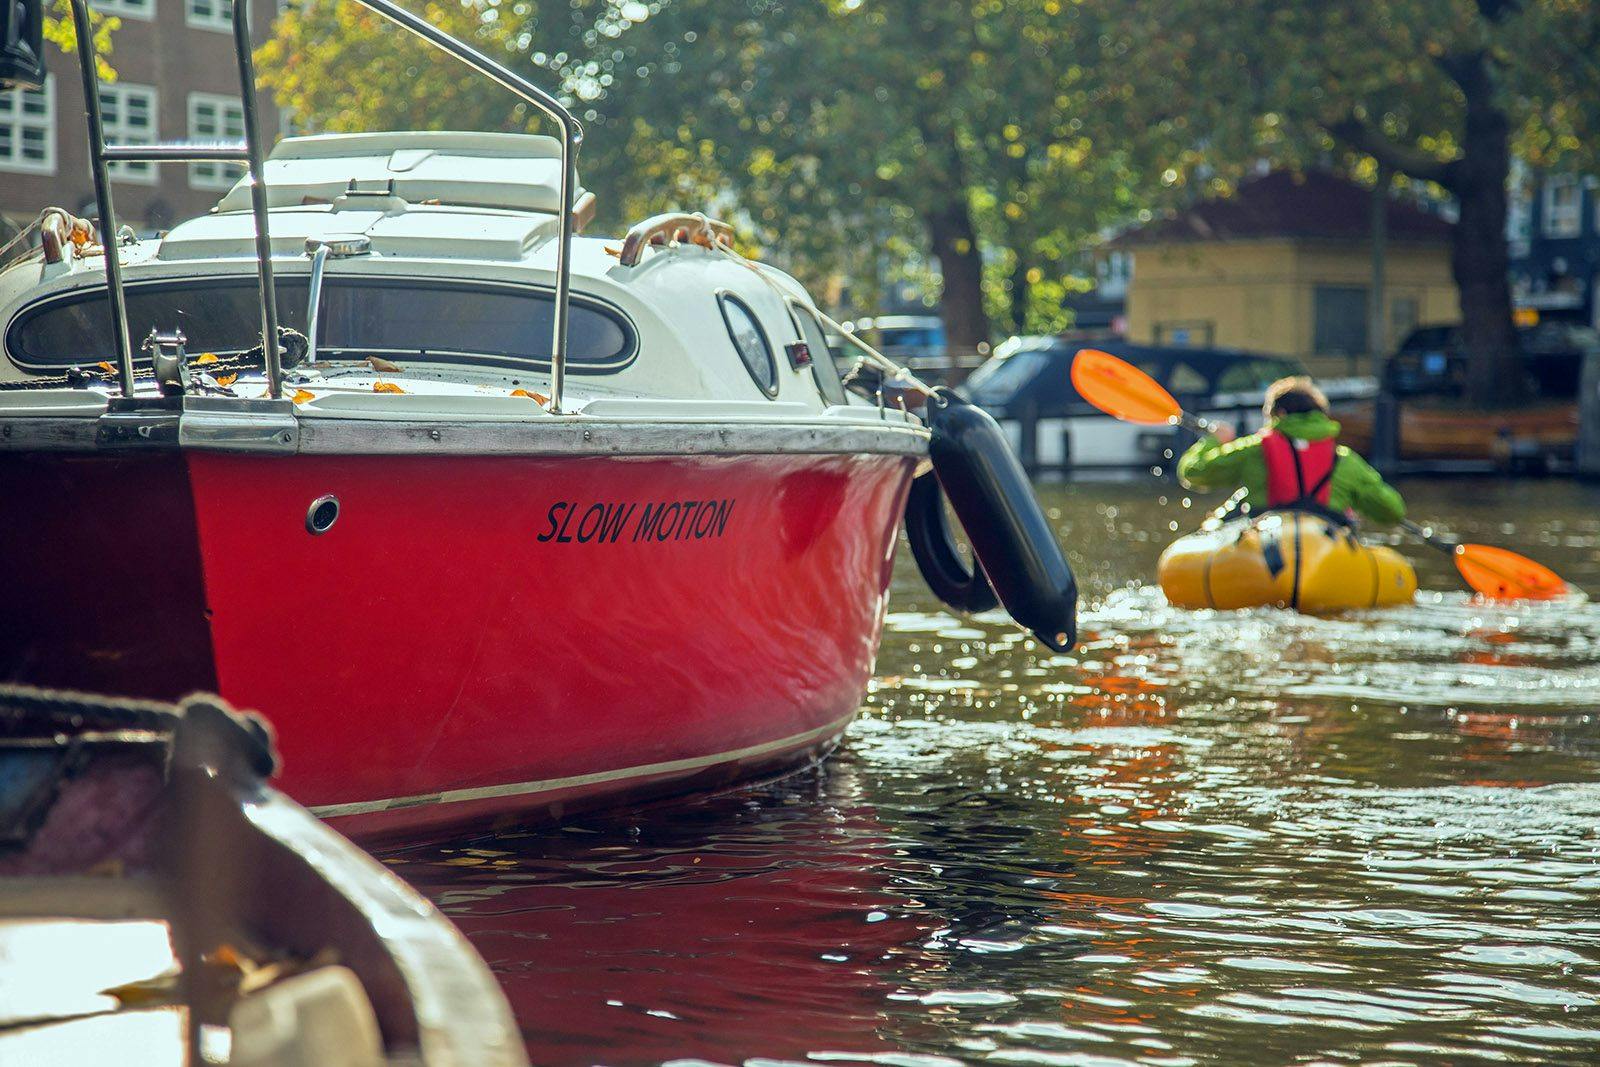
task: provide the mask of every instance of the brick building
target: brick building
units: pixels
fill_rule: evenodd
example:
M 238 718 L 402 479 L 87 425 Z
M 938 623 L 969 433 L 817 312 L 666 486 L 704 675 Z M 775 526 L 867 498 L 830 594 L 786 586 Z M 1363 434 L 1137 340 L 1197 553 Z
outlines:
M 108 59 L 118 76 L 101 84 L 102 108 L 108 142 L 243 140 L 242 112 L 232 34 L 230 0 L 94 0 L 95 11 L 121 19 Z M 46 44 L 49 75 L 44 89 L 0 91 L 0 234 L 9 234 L 32 220 L 43 207 L 55 205 L 86 216 L 95 214 L 82 89 L 76 57 Z M 225 163 L 181 164 L 118 163 L 110 165 L 112 188 L 119 220 L 142 232 L 158 230 L 210 209 L 243 168 Z M 266 40 L 278 7 L 272 0 L 259 0 L 251 6 L 255 42 Z M 262 133 L 271 144 L 280 129 L 277 111 L 265 93 L 259 97 Z

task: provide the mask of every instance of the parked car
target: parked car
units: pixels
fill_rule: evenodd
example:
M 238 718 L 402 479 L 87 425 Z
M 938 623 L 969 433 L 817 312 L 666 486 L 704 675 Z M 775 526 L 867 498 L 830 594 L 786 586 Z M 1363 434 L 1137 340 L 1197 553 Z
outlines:
M 935 315 L 883 315 L 860 319 L 845 325 L 885 355 L 910 369 L 923 380 L 932 384 L 956 384 L 985 360 L 989 354 L 987 344 L 978 349 L 951 349 L 942 319 Z
M 1487 413 L 1462 406 L 1468 359 L 1462 348 L 1459 325 L 1431 325 L 1413 329 L 1385 366 L 1387 387 L 1399 401 L 1398 458 L 1404 461 L 1539 470 L 1559 468 L 1573 460 L 1579 425 L 1577 397 L 1585 359 L 1600 358 L 1600 332 L 1579 323 L 1547 321 L 1517 329 L 1529 401 L 1516 407 Z M 1353 404 L 1334 411 L 1345 427 L 1342 438 L 1354 448 L 1368 450 L 1372 442 L 1373 405 Z
M 1051 336 L 1011 338 L 997 347 L 995 355 L 969 377 L 961 391 L 1000 420 L 1024 464 L 1032 469 L 1116 469 L 1164 467 L 1193 436 L 1174 428 L 1125 424 L 1101 413 L 1078 395 L 1069 379 L 1072 359 L 1085 342 Z M 1260 427 L 1260 409 L 1267 385 L 1281 377 L 1305 373 L 1304 367 L 1292 357 L 1258 354 L 1230 349 L 1143 345 L 1117 339 L 1088 343 L 1123 358 L 1153 376 L 1190 410 L 1248 433 Z M 1340 379 L 1321 383 L 1332 401 L 1372 397 L 1376 385 L 1369 379 Z
M 1463 393 L 1467 364 L 1458 325 L 1431 325 L 1413 329 L 1387 363 L 1386 374 L 1390 390 L 1399 398 L 1420 397 L 1459 398 Z M 1573 400 L 1577 395 L 1583 362 L 1588 353 L 1600 350 L 1600 331 L 1574 322 L 1546 321 L 1516 330 L 1522 354 L 1522 363 L 1532 397 L 1545 400 Z
M 943 359 L 946 349 L 946 336 L 942 320 L 937 315 L 885 315 L 859 320 L 855 325 L 858 331 L 867 335 L 867 340 L 887 356 L 914 369 L 932 360 Z

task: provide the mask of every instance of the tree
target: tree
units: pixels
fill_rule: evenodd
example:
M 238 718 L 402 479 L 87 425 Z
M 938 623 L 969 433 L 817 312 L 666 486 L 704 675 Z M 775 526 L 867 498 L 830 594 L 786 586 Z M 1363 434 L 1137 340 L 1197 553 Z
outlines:
M 1125 152 L 1110 150 L 1116 131 L 1094 127 L 1087 65 L 1099 52 L 1080 29 L 1075 7 L 1052 0 L 899 5 L 880 0 L 659 0 L 651 5 L 584 0 L 549 8 L 532 0 L 434 0 L 424 12 L 431 20 L 561 90 L 588 127 L 580 173 L 599 194 L 605 223 L 672 206 L 729 212 L 752 243 L 814 287 L 838 277 L 878 278 L 887 256 L 905 264 L 930 255 L 941 268 L 943 311 L 952 348 L 973 349 L 989 342 L 991 307 L 1016 331 L 1040 322 L 1034 287 L 1061 274 L 1085 238 L 1131 200 Z M 300 120 L 329 131 L 379 127 L 529 129 L 537 125 L 494 86 L 469 84 L 456 64 L 380 28 L 376 17 L 322 0 L 285 13 L 277 39 L 262 50 L 264 78 Z
M 1100 55 L 1093 34 L 1080 23 L 1077 6 L 1052 0 L 907 5 L 876 1 L 730 4 L 727 0 L 672 0 L 624 38 L 639 55 L 678 41 L 682 75 L 650 83 L 650 104 L 711 140 L 718 168 L 733 184 L 737 201 L 762 223 L 801 218 L 825 240 L 887 232 L 905 242 L 915 227 L 942 274 L 942 308 L 952 348 L 970 350 L 989 341 L 993 316 L 1015 331 L 1059 326 L 1062 277 L 1086 240 L 1111 218 L 1125 214 L 1151 168 L 1136 165 L 1088 94 L 1095 84 L 1088 67 Z M 1042 307 L 1034 290 L 1043 285 L 1054 307 Z
M 54 13 L 44 17 L 42 28 L 43 38 L 75 58 L 77 38 L 69 0 L 56 0 L 51 6 Z M 116 73 L 109 60 L 114 32 L 122 26 L 120 18 L 104 15 L 91 10 L 89 16 L 93 30 L 99 77 L 105 81 L 115 81 Z
M 1454 197 L 1458 210 L 1450 262 L 1460 297 L 1470 402 L 1482 406 L 1517 400 L 1524 390 L 1512 321 L 1505 231 L 1508 177 L 1514 148 L 1544 163 L 1577 162 L 1600 122 L 1600 9 L 1589 0 L 1374 0 L 1359 4 L 1310 5 L 1291 0 L 1174 0 L 1160 5 L 1128 5 L 1116 0 L 1097 0 L 1093 14 L 1105 29 L 1106 61 L 1097 68 L 1108 75 L 1106 89 L 1131 130 L 1168 144 L 1173 158 L 1167 180 L 1182 183 L 1203 165 L 1227 169 L 1261 158 L 1313 161 L 1333 153 L 1355 153 L 1409 178 L 1431 183 Z

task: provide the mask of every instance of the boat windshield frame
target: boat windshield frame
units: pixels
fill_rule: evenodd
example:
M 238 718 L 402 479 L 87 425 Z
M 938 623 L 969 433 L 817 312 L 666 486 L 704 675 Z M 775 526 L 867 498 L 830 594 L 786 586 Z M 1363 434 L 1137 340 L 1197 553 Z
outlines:
M 264 357 L 268 397 L 281 398 L 282 367 L 262 139 L 257 114 L 249 0 L 233 0 L 232 23 L 246 138 L 243 146 L 182 144 L 116 145 L 106 144 L 100 104 L 98 68 L 88 0 L 70 0 L 76 32 L 77 57 L 84 86 L 89 151 L 102 244 L 109 308 L 121 396 L 126 403 L 134 398 L 134 362 L 121 268 L 121 239 L 108 172 L 109 162 L 187 163 L 200 159 L 244 162 L 251 194 Z M 558 193 L 558 232 L 555 269 L 556 278 L 547 411 L 562 414 L 571 291 L 571 252 L 576 194 L 576 156 L 583 139 L 582 125 L 555 96 L 391 0 L 349 0 L 380 15 L 505 88 L 549 118 L 559 130 L 561 170 Z
M 526 354 L 482 344 L 438 344 L 424 347 L 369 343 L 352 336 L 326 336 L 330 329 L 350 326 L 336 311 L 361 292 L 378 289 L 434 294 L 452 292 L 554 304 L 556 291 L 550 285 L 515 281 L 405 274 L 345 272 L 327 275 L 325 285 L 335 298 L 324 303 L 316 340 L 323 361 L 338 361 L 351 353 L 430 362 L 463 364 L 482 370 L 541 373 L 551 370 L 554 353 L 530 351 Z M 82 361 L 41 354 L 26 335 L 49 316 L 108 299 L 104 286 L 51 293 L 18 310 L 4 332 L 4 350 L 9 363 L 29 373 L 57 373 Z M 573 337 L 568 336 L 568 372 L 584 376 L 613 374 L 634 363 L 640 349 L 639 330 L 620 306 L 589 293 L 569 296 L 569 335 L 575 306 L 582 350 L 585 333 L 584 315 L 602 320 L 621 336 L 599 359 L 591 349 L 573 352 Z M 136 305 L 141 296 L 169 291 L 198 298 L 208 291 L 238 290 L 255 282 L 251 276 L 242 273 L 170 275 L 129 280 L 123 288 Z M 194 349 L 232 356 L 251 348 L 251 343 L 219 344 L 217 338 L 185 326 L 196 319 L 179 309 L 171 316 L 147 323 L 159 331 L 182 330 Z M 280 305 L 290 301 L 289 326 L 305 327 L 303 298 L 310 276 L 297 272 L 275 274 L 275 296 Z M 80 339 L 59 347 L 97 347 Z M 149 365 L 148 355 L 135 358 L 136 365 Z M 124 304 L 130 317 L 139 310 Z

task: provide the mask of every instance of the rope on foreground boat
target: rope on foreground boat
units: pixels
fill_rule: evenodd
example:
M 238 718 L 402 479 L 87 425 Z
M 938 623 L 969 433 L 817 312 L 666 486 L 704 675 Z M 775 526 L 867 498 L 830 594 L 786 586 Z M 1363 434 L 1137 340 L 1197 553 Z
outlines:
M 0 683 L 0 736 L 27 736 L 55 719 L 75 728 L 100 731 L 146 731 L 170 735 L 185 716 L 196 714 L 214 717 L 253 771 L 264 779 L 277 772 L 277 760 L 271 728 L 260 718 L 252 713 L 235 711 L 216 697 L 196 693 L 178 704 L 103 695 L 73 690 L 40 688 Z

